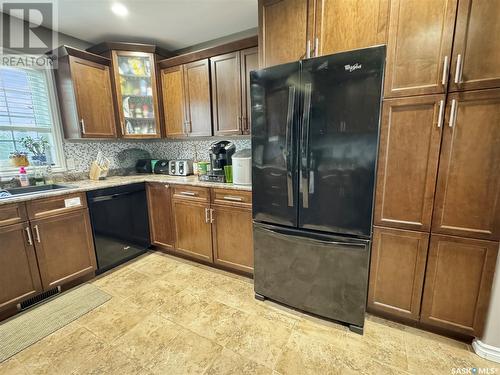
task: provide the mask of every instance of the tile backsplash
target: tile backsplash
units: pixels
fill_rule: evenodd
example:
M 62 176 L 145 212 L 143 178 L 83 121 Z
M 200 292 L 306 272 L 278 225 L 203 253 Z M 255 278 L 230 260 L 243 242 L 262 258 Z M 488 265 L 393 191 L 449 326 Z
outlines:
M 67 160 L 72 159 L 75 168 L 68 171 L 70 173 L 84 173 L 88 172 L 91 163 L 99 151 L 102 151 L 103 155 L 111 161 L 110 170 L 116 169 L 129 168 L 135 166 L 135 161 L 139 158 L 146 158 L 150 156 L 155 159 L 191 159 L 208 160 L 208 150 L 211 143 L 228 138 L 213 137 L 209 139 L 183 140 L 152 140 L 124 141 L 120 140 L 110 141 L 106 140 L 92 141 L 64 141 L 64 153 Z M 237 151 L 247 148 L 251 148 L 251 141 L 249 136 L 243 136 L 241 137 L 232 137 L 228 139 L 235 143 Z

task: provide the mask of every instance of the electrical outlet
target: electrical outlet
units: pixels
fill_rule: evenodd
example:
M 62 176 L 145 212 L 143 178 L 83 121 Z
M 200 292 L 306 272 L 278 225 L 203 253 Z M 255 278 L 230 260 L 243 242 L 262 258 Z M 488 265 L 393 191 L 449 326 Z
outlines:
M 67 158 L 66 161 L 66 166 L 68 170 L 74 170 L 76 169 L 75 162 L 74 158 Z

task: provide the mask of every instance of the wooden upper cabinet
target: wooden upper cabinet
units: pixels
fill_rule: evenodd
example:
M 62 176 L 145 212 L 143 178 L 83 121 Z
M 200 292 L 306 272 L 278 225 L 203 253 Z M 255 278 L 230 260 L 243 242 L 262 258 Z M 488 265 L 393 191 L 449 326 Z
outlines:
M 214 135 L 228 135 L 241 134 L 242 122 L 242 101 L 240 57 L 240 51 L 234 52 L 210 58 L 211 68 L 212 102 L 212 108 Z
M 121 51 L 113 50 L 111 54 L 114 73 L 114 81 L 118 113 L 120 121 L 122 137 L 127 138 L 157 138 L 161 137 L 160 118 L 158 102 L 158 96 L 156 72 L 156 61 L 154 53 L 131 51 Z
M 430 2 L 423 2 L 419 0 L 392 0 L 390 9 L 387 51 L 387 60 L 384 89 L 386 97 L 444 93 L 447 85 L 457 4 L 457 0 L 437 0 Z
M 500 87 L 500 12 L 500 1 L 460 0 L 459 4 L 453 49 L 452 74 L 450 81 L 450 91 Z
M 80 127 L 82 137 L 102 138 L 111 137 L 116 137 L 116 126 L 113 103 L 109 67 L 104 65 L 76 57 L 70 56 L 69 59 L 71 72 L 73 80 L 77 106 L 78 110 Z
M 316 56 L 321 56 L 349 50 L 363 48 L 386 43 L 389 6 L 389 0 L 317 0 L 316 28 L 316 36 L 314 48 Z
M 149 220 L 151 239 L 152 244 L 165 248 L 172 248 L 175 242 L 174 229 L 174 222 L 171 197 L 172 195 L 170 185 L 159 183 L 149 183 L 146 185 L 148 204 Z
M 429 237 L 428 233 L 417 232 L 404 230 L 374 227 L 369 284 L 368 301 L 368 308 L 417 321 L 420 314 L 420 307 L 427 256 Z
M 68 213 L 31 221 L 31 225 L 42 282 L 44 289 L 50 289 L 75 279 L 95 273 L 96 261 L 93 241 L 89 217 L 87 209 L 81 209 L 76 211 Z
M 186 99 L 186 111 L 187 131 L 189 136 L 212 136 L 211 103 L 210 83 L 209 62 L 208 58 L 202 60 L 193 62 L 184 65 L 184 84 Z
M 481 337 L 487 312 L 498 250 L 498 242 L 494 242 L 448 236 L 432 235 L 430 244 L 421 314 L 422 322 L 471 336 Z
M 162 93 L 165 128 L 166 137 L 172 138 L 185 137 L 187 133 L 186 120 L 186 112 L 183 67 L 182 65 L 169 68 L 161 70 Z
M 42 287 L 37 262 L 33 245 L 33 238 L 27 222 L 10 225 L 0 228 L 0 241 L 1 245 L 0 258 L 0 298 L 0 311 L 16 305 L 24 300 L 34 296 L 42 291 Z
M 424 96 L 384 100 L 382 113 L 375 208 L 375 224 L 397 228 L 429 231 L 431 224 L 433 203 L 438 164 L 441 135 L 444 121 L 445 95 Z
M 306 57 L 308 41 L 311 49 L 314 19 L 314 0 L 259 0 L 259 51 L 260 67 L 262 68 L 294 61 L 301 59 Z
M 250 84 L 250 72 L 259 69 L 258 47 L 253 47 L 241 51 L 241 67 L 242 111 L 242 134 L 250 134 L 251 130 L 251 107 Z
M 452 93 L 448 97 L 446 124 L 443 128 L 443 136 L 432 226 L 432 232 L 488 239 L 500 239 L 500 89 Z

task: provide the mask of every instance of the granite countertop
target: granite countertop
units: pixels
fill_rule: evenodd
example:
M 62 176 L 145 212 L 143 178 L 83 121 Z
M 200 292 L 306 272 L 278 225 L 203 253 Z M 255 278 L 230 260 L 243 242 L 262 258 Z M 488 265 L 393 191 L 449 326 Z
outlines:
M 177 176 L 150 174 L 144 174 L 140 175 L 122 176 L 109 177 L 104 180 L 94 181 L 88 179 L 84 180 L 67 182 L 57 182 L 68 187 L 67 189 L 61 189 L 50 191 L 46 191 L 34 194 L 19 196 L 14 196 L 7 198 L 0 199 L 0 205 L 12 203 L 28 201 L 43 198 L 61 195 L 78 192 L 84 192 L 104 188 L 143 182 L 153 182 L 197 186 L 211 188 L 221 188 L 245 191 L 251 191 L 251 186 L 237 185 L 226 183 L 220 183 L 199 181 L 197 176 Z

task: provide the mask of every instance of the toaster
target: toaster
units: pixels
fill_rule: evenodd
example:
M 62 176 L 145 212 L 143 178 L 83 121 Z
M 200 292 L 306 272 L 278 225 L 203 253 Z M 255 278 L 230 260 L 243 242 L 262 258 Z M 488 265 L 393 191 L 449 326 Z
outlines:
M 186 176 L 192 174 L 192 161 L 190 160 L 170 160 L 168 163 L 168 175 L 182 176 Z
M 169 164 L 168 160 L 158 160 L 155 164 L 155 165 L 153 170 L 155 174 L 169 174 Z

